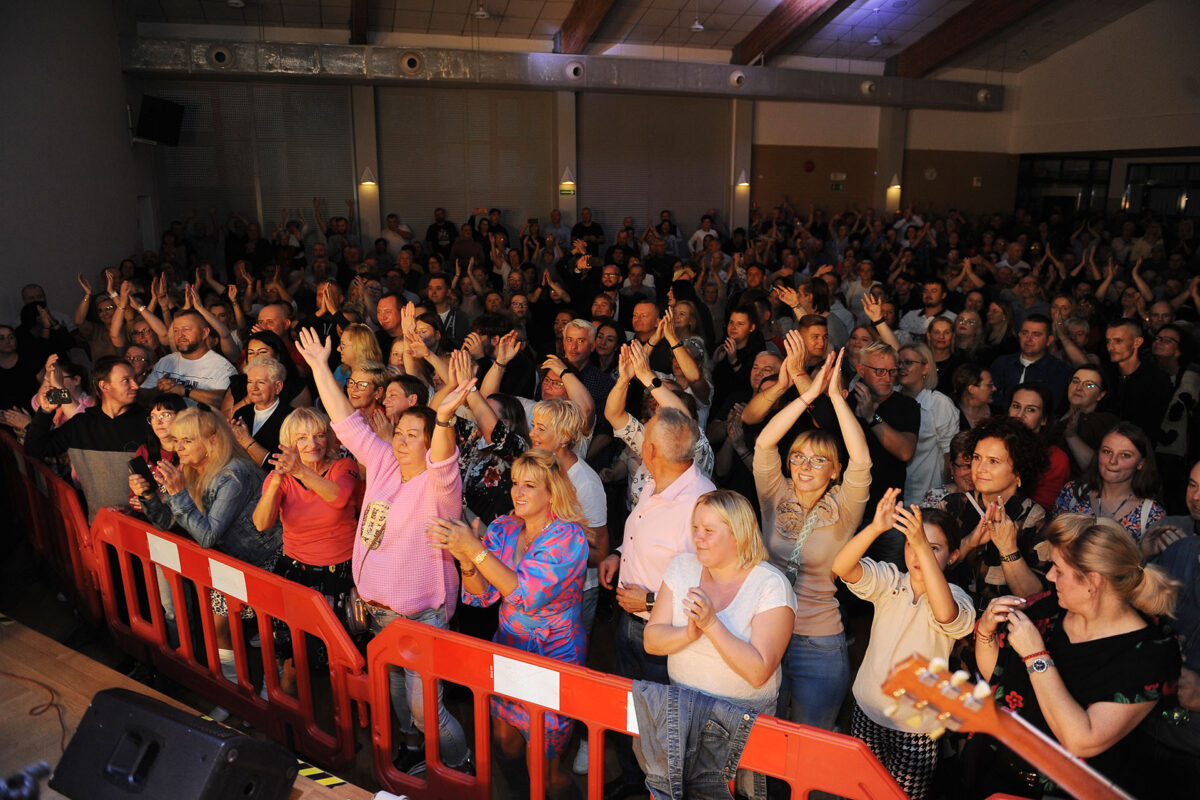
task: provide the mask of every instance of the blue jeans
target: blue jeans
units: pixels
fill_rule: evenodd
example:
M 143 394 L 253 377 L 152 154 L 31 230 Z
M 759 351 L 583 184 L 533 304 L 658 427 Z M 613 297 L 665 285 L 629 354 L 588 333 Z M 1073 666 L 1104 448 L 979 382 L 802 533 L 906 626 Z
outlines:
M 782 660 L 782 681 L 778 698 L 777 716 L 794 722 L 828 730 L 833 729 L 850 683 L 850 670 L 845 632 L 834 635 L 818 636 L 793 635 Z
M 402 669 L 392 666 L 389 670 L 389 680 L 392 709 L 398 721 L 401 731 L 407 735 L 425 731 L 425 723 L 421 676 L 416 672 L 406 668 Z M 465 734 L 460 724 L 447 710 L 443 701 L 443 689 L 439 680 L 437 687 L 438 720 L 440 755 L 442 762 L 448 766 L 455 767 L 461 766 L 466 760 L 469 752 Z M 368 605 L 370 631 L 376 634 L 383 630 L 390 622 L 402 615 L 390 610 Z M 442 629 L 449 627 L 444 606 L 436 609 L 428 609 L 406 618 Z
M 666 656 L 656 656 L 646 653 L 644 645 L 644 632 L 646 621 L 627 612 L 620 611 L 615 638 L 615 665 L 617 674 L 635 680 L 645 680 L 666 685 L 670 683 Z M 616 752 L 622 775 L 628 783 L 642 783 L 642 771 L 633 752 L 631 738 L 624 736 L 615 736 Z

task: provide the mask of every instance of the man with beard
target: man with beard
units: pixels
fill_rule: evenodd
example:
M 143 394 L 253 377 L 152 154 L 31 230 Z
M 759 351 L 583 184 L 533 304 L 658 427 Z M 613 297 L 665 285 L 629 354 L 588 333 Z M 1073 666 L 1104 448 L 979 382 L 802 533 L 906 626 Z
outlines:
M 445 209 L 439 207 L 434 210 L 434 222 L 427 229 L 425 239 L 430 251 L 438 254 L 444 261 L 450 257 L 450 250 L 456 236 L 456 228 L 453 222 L 447 221 Z
M 177 313 L 172 322 L 171 332 L 176 351 L 160 359 L 140 386 L 143 400 L 147 401 L 157 392 L 166 392 L 181 395 L 189 400 L 189 406 L 201 402 L 218 408 L 231 379 L 237 372 L 231 363 L 208 347 L 210 328 L 198 312 L 189 309 Z

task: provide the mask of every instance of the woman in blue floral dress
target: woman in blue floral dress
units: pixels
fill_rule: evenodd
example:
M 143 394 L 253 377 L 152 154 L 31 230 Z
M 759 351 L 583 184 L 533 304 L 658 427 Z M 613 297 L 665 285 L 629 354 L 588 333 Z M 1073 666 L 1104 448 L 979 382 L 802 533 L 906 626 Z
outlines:
M 573 664 L 584 663 L 585 639 L 580 621 L 581 596 L 588 551 L 587 539 L 579 523 L 581 515 L 574 489 L 550 452 L 534 451 L 522 455 L 512 464 L 512 514 L 497 517 L 480 541 L 478 521 L 473 529 L 459 520 L 433 519 L 427 528 L 432 545 L 449 551 L 461 564 L 463 602 L 477 607 L 501 602 L 500 623 L 495 642 Z M 529 793 L 523 748 L 529 734 L 529 717 L 524 705 L 493 697 L 491 707 L 499 748 L 499 765 L 514 793 Z M 560 758 L 571 736 L 573 720 L 554 714 L 546 714 L 546 756 L 549 764 L 551 797 L 577 797 L 577 789 Z

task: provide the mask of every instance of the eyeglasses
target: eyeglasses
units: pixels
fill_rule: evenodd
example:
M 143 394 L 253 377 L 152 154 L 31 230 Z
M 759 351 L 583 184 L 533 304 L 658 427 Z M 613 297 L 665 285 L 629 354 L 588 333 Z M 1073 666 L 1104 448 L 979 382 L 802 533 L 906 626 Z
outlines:
M 899 361 L 899 367 L 906 370 L 911 368 L 917 365 L 923 365 L 926 363 L 922 360 L 915 360 L 907 359 Z
M 176 413 L 172 411 L 166 411 L 158 413 L 152 413 L 148 415 L 147 422 L 153 423 L 156 422 L 170 422 L 175 418 Z
M 115 305 L 106 305 L 99 308 L 100 313 L 112 312 L 116 310 Z
M 372 387 L 372 381 L 356 381 L 351 379 L 347 381 L 347 388 L 356 388 L 360 390 L 366 390 Z
M 960 325 L 975 326 L 978 324 L 978 320 L 968 318 L 966 319 L 962 319 L 958 321 Z
M 872 371 L 878 377 L 894 377 L 898 375 L 899 369 L 895 368 L 888 369 L 888 368 L 875 367 L 864 364 L 862 366 L 866 369 Z
M 128 362 L 135 363 L 143 363 L 148 362 L 148 358 L 140 356 L 127 356 L 126 359 Z
M 794 453 L 788 456 L 788 465 L 795 466 L 801 466 L 808 465 L 815 469 L 822 469 L 829 463 L 831 459 L 820 456 L 807 456 L 801 453 Z
M 1087 381 L 1073 377 L 1070 382 L 1070 386 L 1080 386 L 1089 390 L 1099 388 L 1099 384 L 1094 381 Z
M 1181 340 L 1171 337 L 1160 334 L 1155 337 L 1154 342 L 1167 342 L 1172 343 L 1178 346 L 1181 342 Z

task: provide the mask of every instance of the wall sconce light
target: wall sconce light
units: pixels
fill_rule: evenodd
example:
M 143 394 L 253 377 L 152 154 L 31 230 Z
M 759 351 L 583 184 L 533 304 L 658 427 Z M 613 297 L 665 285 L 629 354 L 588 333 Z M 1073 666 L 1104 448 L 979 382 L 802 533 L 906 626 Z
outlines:
M 571 169 L 569 167 L 565 168 L 560 180 L 559 192 L 560 196 L 572 196 L 576 194 L 576 181 Z
M 885 203 L 887 210 L 893 212 L 899 211 L 901 198 L 901 186 L 898 174 L 894 173 L 886 190 Z
M 374 186 L 378 184 L 377 178 L 372 168 L 368 167 L 364 169 L 364 170 L 360 179 L 360 185 L 369 185 Z
M 744 169 L 740 171 L 736 185 L 739 187 L 746 187 L 750 186 L 747 175 Z

